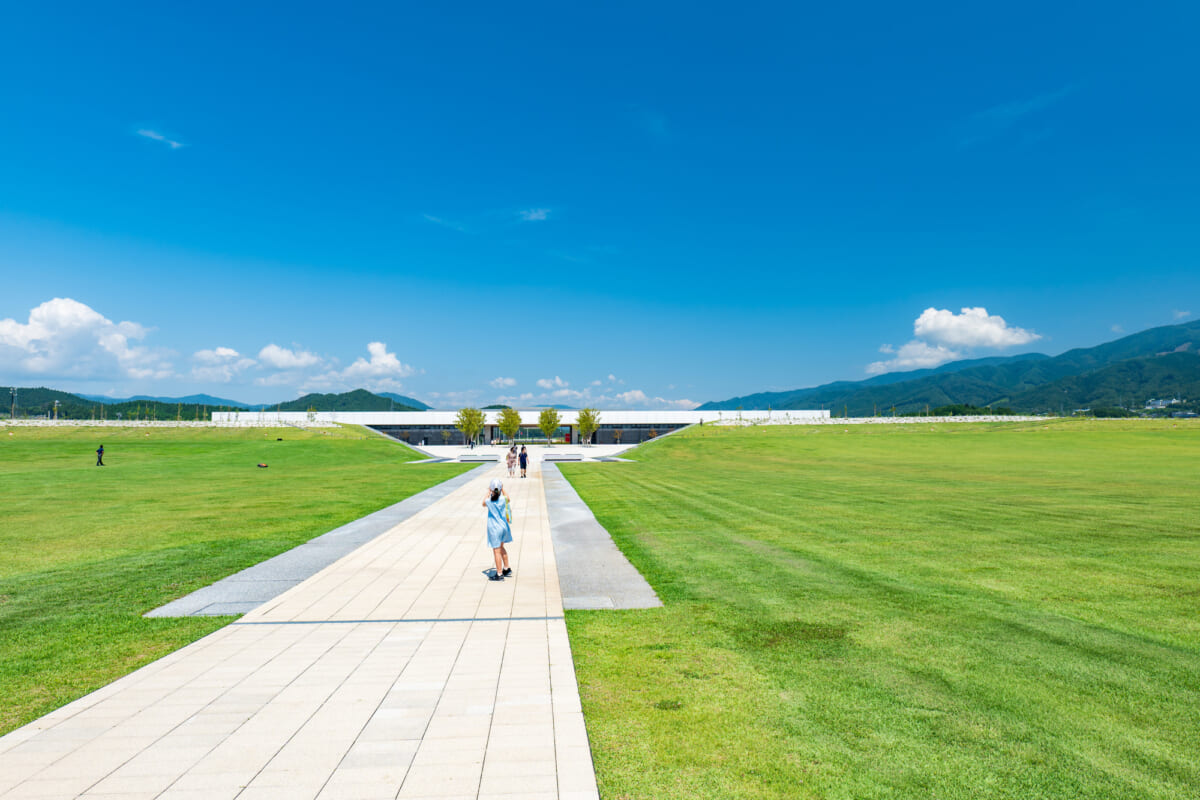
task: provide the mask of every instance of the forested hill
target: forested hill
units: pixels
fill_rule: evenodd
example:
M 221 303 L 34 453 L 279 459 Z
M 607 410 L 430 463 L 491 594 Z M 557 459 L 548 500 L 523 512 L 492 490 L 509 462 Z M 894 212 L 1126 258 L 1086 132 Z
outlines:
M 424 409 L 398 401 L 392 398 L 374 394 L 362 389 L 339 394 L 309 394 L 292 401 L 281 403 L 274 407 L 282 411 L 307 411 L 311 409 L 317 411 L 416 411 Z
M 1103 405 L 1139 407 L 1148 399 L 1163 397 L 1200 398 L 1193 388 L 1200 379 L 1200 358 L 1186 357 L 1200 351 L 1200 321 L 1151 329 L 1091 348 L 1075 349 L 1054 357 L 1034 355 L 960 362 L 934 370 L 886 375 L 859 382 L 843 382 L 791 392 L 752 395 L 703 405 L 700 409 L 771 408 L 824 408 L 854 416 L 922 411 L 944 405 L 1007 406 L 1024 413 L 1051 412 Z

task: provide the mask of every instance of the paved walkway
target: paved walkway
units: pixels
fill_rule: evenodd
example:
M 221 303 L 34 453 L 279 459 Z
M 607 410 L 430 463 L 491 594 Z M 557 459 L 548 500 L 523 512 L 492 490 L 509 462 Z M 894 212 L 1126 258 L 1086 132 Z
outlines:
M 591 800 L 598 796 L 567 636 L 540 470 L 534 465 L 528 480 L 505 479 L 514 503 L 513 579 L 498 583 L 485 580 L 492 558 L 483 536 L 486 481 L 503 473 L 501 465 L 476 471 L 465 485 L 228 626 L 0 739 L 0 798 L 258 798 L 553 798 Z

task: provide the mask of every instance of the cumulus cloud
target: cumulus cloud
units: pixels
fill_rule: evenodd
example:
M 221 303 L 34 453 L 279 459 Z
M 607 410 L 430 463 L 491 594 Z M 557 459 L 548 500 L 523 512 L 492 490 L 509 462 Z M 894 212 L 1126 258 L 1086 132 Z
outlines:
M 367 345 L 369 358 L 360 357 L 347 367 L 341 370 L 333 369 L 321 374 L 306 377 L 301 384 L 301 389 L 307 391 L 316 389 L 333 390 L 342 390 L 364 388 L 374 392 L 381 391 L 395 391 L 404 387 L 399 379 L 415 374 L 416 370 L 411 366 L 400 361 L 396 355 L 388 351 L 385 342 L 371 342 Z
M 990 315 L 984 307 L 962 308 L 958 315 L 946 309 L 931 308 L 926 309 L 914 322 L 914 333 L 916 338 L 898 348 L 888 345 L 880 346 L 880 352 L 895 356 L 890 359 L 870 363 L 865 370 L 871 375 L 897 371 L 932 368 L 948 362 L 964 358 L 972 348 L 1000 349 L 1030 343 L 1043 337 L 1027 329 L 1010 326 L 1000 315 Z
M 914 334 L 919 338 L 950 347 L 978 347 L 1001 348 L 1029 343 L 1042 337 L 1038 334 L 1021 328 L 1009 327 L 1004 319 L 998 315 L 989 315 L 984 307 L 964 308 L 957 315 L 946 309 L 930 308 L 925 310 L 914 323 Z
M 868 365 L 866 371 L 871 375 L 897 371 L 931 368 L 963 357 L 961 353 L 940 345 L 932 346 L 923 341 L 913 340 L 897 349 L 889 345 L 885 345 L 880 348 L 880 352 L 896 355 L 891 360 L 874 362 Z
M 115 323 L 85 304 L 69 298 L 54 298 L 31 310 L 27 324 L 11 319 L 0 320 L 0 368 L 10 374 L 33 377 L 108 380 L 128 378 L 157 379 L 173 376 L 173 369 L 167 351 L 136 346 L 130 342 L 145 339 L 150 330 L 137 323 L 128 321 Z
M 570 385 L 567 381 L 563 381 L 560 377 L 556 376 L 552 379 L 545 378 L 536 380 L 537 386 L 546 389 L 564 388 Z
M 411 375 L 415 372 L 412 367 L 401 362 L 394 353 L 388 352 L 385 342 L 370 342 L 368 346 L 369 360 L 360 357 L 341 373 L 346 380 L 381 378 L 403 378 Z
M 517 383 L 516 379 L 509 377 L 498 377 L 489 382 L 489 385 L 495 388 L 506 388 L 515 386 Z
M 281 370 L 295 370 L 315 366 L 322 363 L 322 359 L 317 355 L 307 351 L 284 348 L 272 343 L 261 349 L 258 355 L 258 360 L 266 366 Z
M 534 208 L 519 211 L 518 213 L 522 221 L 530 222 L 539 221 L 545 221 L 551 212 L 550 208 Z
M 240 373 L 258 364 L 254 359 L 243 356 L 234 349 L 226 347 L 218 347 L 210 350 L 201 350 L 194 353 L 192 359 L 195 363 L 191 371 L 192 378 L 199 381 L 229 383 Z

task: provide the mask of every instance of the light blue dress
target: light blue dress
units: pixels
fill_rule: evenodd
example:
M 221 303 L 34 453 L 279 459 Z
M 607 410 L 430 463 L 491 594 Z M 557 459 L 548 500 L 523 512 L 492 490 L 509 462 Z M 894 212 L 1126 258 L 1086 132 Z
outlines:
M 494 502 L 489 499 L 486 503 L 488 512 L 487 529 L 487 535 L 489 546 L 493 549 L 499 548 L 501 544 L 513 541 L 510 523 L 504 518 L 508 500 L 502 495 L 499 500 Z

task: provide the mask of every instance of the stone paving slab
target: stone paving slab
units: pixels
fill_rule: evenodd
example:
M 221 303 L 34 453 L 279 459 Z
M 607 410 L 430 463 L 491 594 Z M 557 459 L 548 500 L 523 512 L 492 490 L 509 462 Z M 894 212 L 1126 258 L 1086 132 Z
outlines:
M 146 613 L 146 617 L 166 617 L 232 615 L 244 614 L 301 582 L 366 542 L 384 533 L 472 480 L 472 470 L 371 514 L 355 520 L 292 549 Z
M 488 480 L 504 471 L 500 466 L 480 470 L 446 496 L 224 628 L 34 722 L 0 738 L 0 798 L 289 798 L 435 798 L 544 797 L 599 800 L 566 630 L 540 472 L 535 463 L 527 480 L 507 479 L 514 506 L 513 579 L 489 583 L 483 500 Z

